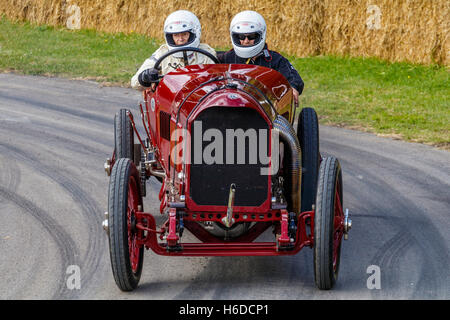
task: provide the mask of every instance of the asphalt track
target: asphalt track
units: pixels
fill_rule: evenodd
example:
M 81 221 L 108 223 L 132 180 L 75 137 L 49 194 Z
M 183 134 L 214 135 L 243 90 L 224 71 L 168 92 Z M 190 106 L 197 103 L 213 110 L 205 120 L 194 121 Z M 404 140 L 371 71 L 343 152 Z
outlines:
M 140 93 L 131 89 L 104 87 L 90 81 L 73 81 L 64 79 L 0 74 L 0 299 L 243 299 L 450 299 L 450 153 L 427 146 L 388 139 L 365 133 L 324 126 L 320 126 L 320 147 L 322 154 L 338 156 L 343 169 L 344 207 L 349 208 L 353 224 L 349 239 L 343 243 L 339 280 L 332 291 L 319 291 L 314 284 L 312 250 L 305 247 L 298 255 L 283 257 L 163 257 L 146 250 L 142 277 L 138 289 L 130 293 L 123 293 L 116 287 L 111 270 L 107 237 L 101 226 L 107 203 L 108 178 L 103 171 L 103 163 L 113 152 L 113 116 L 121 108 L 130 108 L 137 118 Z M 153 177 L 147 184 L 146 210 L 159 215 L 157 196 L 160 186 Z M 70 286 L 72 266 L 78 266 L 81 283 L 79 289 Z M 184 240 L 189 240 L 192 236 L 185 232 Z

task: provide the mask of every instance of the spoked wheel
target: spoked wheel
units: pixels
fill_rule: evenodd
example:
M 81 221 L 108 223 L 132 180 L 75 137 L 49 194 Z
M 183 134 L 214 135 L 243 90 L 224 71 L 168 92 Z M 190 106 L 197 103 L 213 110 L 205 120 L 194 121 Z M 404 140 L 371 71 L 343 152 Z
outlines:
M 339 268 L 340 260 L 342 238 L 344 233 L 344 222 L 342 186 L 342 177 L 341 168 L 338 160 L 333 157 L 327 157 L 321 162 L 319 173 L 317 193 L 315 205 L 314 232 L 314 270 L 316 286 L 320 289 L 327 290 L 332 288 L 337 280 Z
M 128 115 L 129 110 L 125 109 L 120 109 L 118 113 L 116 113 L 115 118 L 114 125 L 115 141 L 115 145 L 116 159 L 122 158 L 126 158 L 130 159 L 134 162 L 134 137 L 132 125 Z
M 143 239 L 143 233 L 136 228 L 136 218 L 135 213 L 139 210 L 143 211 L 142 204 L 142 198 L 139 191 L 140 185 L 140 178 L 135 166 L 129 159 L 121 158 L 114 164 L 110 179 L 108 203 L 109 213 L 108 217 L 109 231 L 109 238 L 110 256 L 114 278 L 119 288 L 123 291 L 130 291 L 136 288 L 140 279 L 143 263 L 144 245 L 138 245 L 138 239 Z
M 302 169 L 303 167 L 302 175 L 301 198 L 301 211 L 311 211 L 316 198 L 317 182 L 320 162 L 319 143 L 319 128 L 317 114 L 313 108 L 303 108 L 298 118 L 297 131 L 297 136 L 301 146 L 302 156 Z

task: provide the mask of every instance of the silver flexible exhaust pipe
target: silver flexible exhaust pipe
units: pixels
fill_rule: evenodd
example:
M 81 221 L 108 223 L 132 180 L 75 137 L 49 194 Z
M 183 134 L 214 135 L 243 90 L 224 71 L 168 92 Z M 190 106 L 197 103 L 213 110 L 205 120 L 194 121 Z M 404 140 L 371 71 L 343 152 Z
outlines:
M 289 170 L 291 191 L 291 210 L 298 215 L 301 210 L 301 188 L 302 166 L 302 154 L 300 144 L 295 131 L 287 119 L 280 115 L 279 114 L 273 122 L 274 130 L 276 130 L 279 134 L 280 141 L 284 143 L 287 147 L 285 150 L 289 150 L 291 157 L 290 162 L 287 169 Z

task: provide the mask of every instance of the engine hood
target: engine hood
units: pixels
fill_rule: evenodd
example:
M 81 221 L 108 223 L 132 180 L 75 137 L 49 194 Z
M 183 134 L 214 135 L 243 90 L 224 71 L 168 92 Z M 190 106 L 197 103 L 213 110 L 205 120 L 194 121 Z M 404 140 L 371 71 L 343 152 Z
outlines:
M 274 104 L 285 96 L 290 90 L 290 86 L 285 77 L 275 70 L 269 68 L 253 65 L 227 64 L 212 64 L 208 65 L 194 65 L 180 68 L 165 75 L 158 87 L 157 91 L 161 108 L 167 112 L 176 115 L 180 113 L 179 106 L 182 105 L 184 114 L 189 113 L 196 104 L 207 94 L 230 81 L 229 79 L 236 79 L 243 82 L 236 81 L 239 86 L 246 86 L 242 83 L 247 82 L 256 88 L 262 93 Z

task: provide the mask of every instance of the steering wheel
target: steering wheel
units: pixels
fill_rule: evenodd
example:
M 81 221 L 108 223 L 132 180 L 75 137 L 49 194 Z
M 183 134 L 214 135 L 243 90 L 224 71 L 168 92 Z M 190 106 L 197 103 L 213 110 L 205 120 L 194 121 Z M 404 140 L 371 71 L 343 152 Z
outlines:
M 160 65 L 165 58 L 178 52 L 189 52 L 191 51 L 198 52 L 210 58 L 215 63 L 220 63 L 220 61 L 213 55 L 209 52 L 205 50 L 194 47 L 184 47 L 182 48 L 178 48 L 170 51 L 165 54 L 158 59 L 155 64 L 153 68 L 159 70 L 160 70 Z

